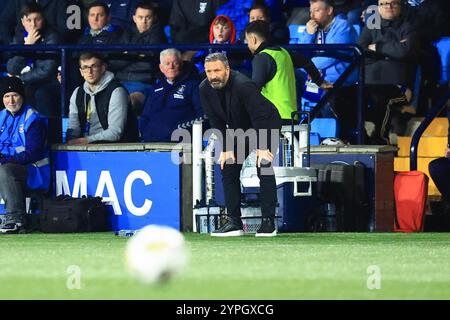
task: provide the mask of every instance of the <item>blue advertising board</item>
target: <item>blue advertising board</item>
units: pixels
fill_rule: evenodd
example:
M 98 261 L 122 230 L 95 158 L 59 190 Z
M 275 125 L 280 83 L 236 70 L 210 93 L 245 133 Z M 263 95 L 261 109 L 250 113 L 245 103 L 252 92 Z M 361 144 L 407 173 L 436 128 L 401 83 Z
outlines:
M 89 152 L 67 151 L 53 151 L 52 156 L 52 169 L 54 180 L 54 189 L 57 195 L 64 194 L 79 197 L 85 195 L 102 197 L 107 204 L 111 214 L 111 224 L 114 231 L 125 229 L 130 230 L 135 230 L 150 224 L 168 225 L 180 231 L 180 169 L 179 164 L 173 163 L 170 152 Z

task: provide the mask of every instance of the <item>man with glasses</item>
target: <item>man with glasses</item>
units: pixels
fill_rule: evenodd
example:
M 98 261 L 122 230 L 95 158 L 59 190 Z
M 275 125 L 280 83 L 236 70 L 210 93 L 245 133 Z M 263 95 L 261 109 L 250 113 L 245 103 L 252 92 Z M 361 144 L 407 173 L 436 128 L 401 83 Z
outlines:
M 404 91 L 407 87 L 412 88 L 412 75 L 416 66 L 415 59 L 417 43 L 415 34 L 412 27 L 404 18 L 402 14 L 402 4 L 400 0 L 379 0 L 378 9 L 381 19 L 379 26 L 365 26 L 358 41 L 359 45 L 367 51 L 365 79 L 370 108 L 368 108 L 367 119 L 373 121 L 375 125 L 375 130 L 369 141 L 374 144 L 389 144 L 389 135 L 391 120 L 394 114 L 400 117 L 400 111 L 402 107 L 408 104 Z
M 68 144 L 75 145 L 85 145 L 89 143 L 110 142 L 132 142 L 138 140 L 137 121 L 132 111 L 129 95 L 126 90 L 114 77 L 113 73 L 109 72 L 102 56 L 97 53 L 87 52 L 80 55 L 79 62 L 79 66 L 80 72 L 85 81 L 83 85 L 75 89 L 70 100 L 69 119 L 69 127 L 67 133 Z

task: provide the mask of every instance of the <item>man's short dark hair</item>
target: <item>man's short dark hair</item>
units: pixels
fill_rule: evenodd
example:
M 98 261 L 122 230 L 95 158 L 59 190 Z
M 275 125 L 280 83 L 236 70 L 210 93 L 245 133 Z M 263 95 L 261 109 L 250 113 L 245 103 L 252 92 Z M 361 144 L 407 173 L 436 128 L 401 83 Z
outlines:
M 21 18 L 25 17 L 33 13 L 38 13 L 43 17 L 44 17 L 43 10 L 41 6 L 37 3 L 31 2 L 24 5 L 21 10 Z
M 267 21 L 259 20 L 255 20 L 247 25 L 245 29 L 245 33 L 248 34 L 255 34 L 257 37 L 261 39 L 266 40 L 270 38 L 270 29 L 269 24 Z
M 269 20 L 270 20 L 270 17 L 269 8 L 265 3 L 264 1 L 254 1 L 253 5 L 252 6 L 249 10 L 249 14 L 251 10 L 261 10 L 266 18 Z
M 102 1 L 95 1 L 91 3 L 90 3 L 87 8 L 87 13 L 89 13 L 90 9 L 94 7 L 100 7 L 104 8 L 105 13 L 108 17 L 110 13 L 110 9 L 106 3 Z
M 142 1 L 137 4 L 135 10 L 134 9 L 134 14 L 136 14 L 136 10 L 139 8 L 152 11 L 152 12 L 154 16 L 157 12 L 158 7 L 156 3 L 146 1 Z
M 99 60 L 104 64 L 106 63 L 105 58 L 103 55 L 97 52 L 82 52 L 79 57 L 79 63 L 81 66 L 81 61 L 89 60 L 90 59 L 95 58 Z
M 322 2 L 328 7 L 335 7 L 335 0 L 310 0 L 310 3 Z

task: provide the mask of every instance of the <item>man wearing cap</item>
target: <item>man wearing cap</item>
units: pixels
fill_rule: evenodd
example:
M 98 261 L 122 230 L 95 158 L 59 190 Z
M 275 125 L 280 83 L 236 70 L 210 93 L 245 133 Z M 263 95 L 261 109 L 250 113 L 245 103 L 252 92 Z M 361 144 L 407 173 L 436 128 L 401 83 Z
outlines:
M 50 182 L 50 171 L 46 138 L 47 132 L 45 119 L 36 112 L 31 106 L 24 104 L 24 90 L 22 81 L 16 77 L 11 77 L 3 80 L 0 91 L 4 108 L 0 113 L 0 195 L 5 203 L 6 213 L 0 216 L 0 234 L 11 233 L 18 233 L 24 231 L 25 208 L 25 192 L 29 189 L 48 189 Z

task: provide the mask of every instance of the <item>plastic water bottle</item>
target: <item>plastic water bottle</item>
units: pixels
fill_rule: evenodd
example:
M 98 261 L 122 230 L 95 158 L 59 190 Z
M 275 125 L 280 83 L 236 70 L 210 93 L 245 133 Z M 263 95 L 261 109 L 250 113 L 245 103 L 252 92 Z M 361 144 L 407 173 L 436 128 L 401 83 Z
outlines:
M 137 230 L 128 230 L 122 229 L 120 230 L 115 232 L 116 237 L 117 236 L 124 237 L 131 237 L 135 234 Z

